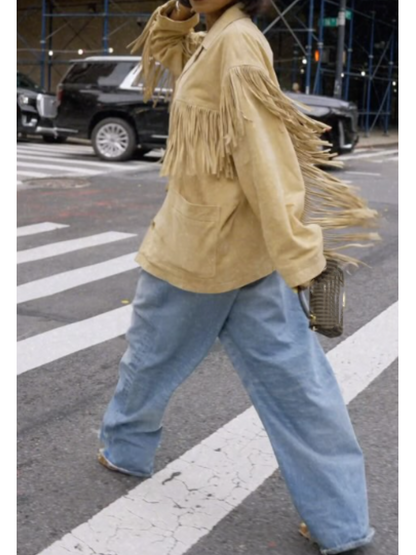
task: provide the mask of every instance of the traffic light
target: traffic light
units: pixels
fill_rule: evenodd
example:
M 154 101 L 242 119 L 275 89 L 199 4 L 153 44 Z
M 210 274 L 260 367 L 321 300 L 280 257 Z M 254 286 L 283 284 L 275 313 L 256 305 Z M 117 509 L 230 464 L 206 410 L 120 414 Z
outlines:
M 324 47 L 321 52 L 318 48 L 314 52 L 314 61 L 317 62 L 321 61 L 323 63 L 328 63 L 330 60 L 330 47 Z

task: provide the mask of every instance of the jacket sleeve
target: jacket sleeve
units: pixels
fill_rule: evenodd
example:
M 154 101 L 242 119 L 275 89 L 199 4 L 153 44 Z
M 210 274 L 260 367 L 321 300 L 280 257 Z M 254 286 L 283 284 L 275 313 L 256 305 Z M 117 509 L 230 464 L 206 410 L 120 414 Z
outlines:
M 168 14 L 172 11 L 176 3 L 175 0 L 170 0 L 155 10 L 142 33 L 134 42 L 129 45 L 132 53 L 142 53 L 141 69 L 136 82 L 144 82 L 144 96 L 146 101 L 151 98 L 156 88 L 173 89 L 175 82 L 182 72 L 184 66 L 200 45 L 205 35 L 202 31 L 197 33 L 192 30 L 199 22 L 199 16 L 196 14 L 184 21 L 175 21 L 169 18 Z
M 221 107 L 224 139 L 233 159 L 238 180 L 249 203 L 260 222 L 267 249 L 276 269 L 290 287 L 296 287 L 314 278 L 324 270 L 326 263 L 324 255 L 322 230 L 319 225 L 302 223 L 305 204 L 305 186 L 298 159 L 283 117 L 271 109 L 272 96 L 270 90 L 266 90 L 265 83 L 270 81 L 265 70 L 257 67 L 243 66 L 229 71 L 223 82 Z

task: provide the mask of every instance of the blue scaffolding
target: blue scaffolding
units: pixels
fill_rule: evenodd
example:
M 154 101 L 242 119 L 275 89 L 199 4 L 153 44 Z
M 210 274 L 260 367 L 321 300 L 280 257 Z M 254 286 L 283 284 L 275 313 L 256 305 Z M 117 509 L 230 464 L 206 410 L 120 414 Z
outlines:
M 23 14 L 18 20 L 18 39 L 26 48 L 18 50 L 25 50 L 33 59 L 19 59 L 18 64 L 40 68 L 40 83 L 43 88 L 51 90 L 51 76 L 52 68 L 57 65 L 68 65 L 71 60 L 55 60 L 52 54 L 71 54 L 73 58 L 78 54 L 89 54 L 108 55 L 113 52 L 109 44 L 109 37 L 124 27 L 126 23 L 130 23 L 139 18 L 145 21 L 151 15 L 146 12 L 127 11 L 122 8 L 122 5 L 137 4 L 137 0 L 96 0 L 92 3 L 87 1 L 81 1 L 76 5 L 71 1 L 71 7 L 85 8 L 78 11 L 66 11 L 65 0 L 40 0 L 37 5 L 26 7 L 22 10 Z M 102 20 L 102 29 L 101 48 L 93 48 L 89 47 L 75 50 L 67 49 L 54 50 L 54 37 L 65 28 L 69 28 L 73 34 L 70 42 L 75 38 L 80 37 L 81 32 L 76 30 L 70 20 L 78 19 L 86 21 L 83 30 L 92 18 Z M 19 25 L 31 14 L 37 12 L 41 20 L 41 29 L 40 48 L 31 46 L 26 39 L 19 31 Z M 100 5 L 100 11 L 93 12 L 85 10 L 92 5 Z M 121 19 L 128 20 L 120 24 L 111 25 L 112 20 Z M 56 21 L 60 21 L 60 25 L 56 28 Z
M 353 83 L 361 88 L 360 101 L 355 100 L 359 106 L 360 124 L 367 136 L 377 124 L 381 124 L 387 134 L 392 113 L 392 104 L 397 84 L 397 22 L 386 22 L 377 18 L 375 13 L 357 10 L 355 0 L 349 0 L 347 4 L 347 22 L 343 79 L 343 99 L 350 100 Z M 86 0 L 70 1 L 71 10 L 65 10 L 68 0 L 38 0 L 38 4 L 22 9 L 18 21 L 18 37 L 24 51 L 29 53 L 29 59 L 19 59 L 19 64 L 40 68 L 40 85 L 50 90 L 52 80 L 51 73 L 54 66 L 68 64 L 69 60 L 54 60 L 54 38 L 64 28 L 72 30 L 74 38 L 87 42 L 83 29 L 93 17 L 102 21 L 102 34 L 100 47 L 88 47 L 73 52 L 73 58 L 78 53 L 107 55 L 112 53 L 109 37 L 139 17 L 144 22 L 149 18 L 150 13 L 125 10 L 127 5 L 137 5 L 138 0 Z M 271 0 L 271 5 L 277 16 L 271 19 L 258 18 L 257 22 L 265 35 L 271 37 L 283 33 L 289 34 L 292 40 L 292 56 L 284 61 L 276 55 L 278 75 L 284 63 L 288 64 L 292 86 L 302 80 L 305 94 L 323 94 L 331 88 L 324 83 L 335 78 L 335 71 L 325 56 L 329 48 L 333 48 L 334 39 L 327 26 L 329 15 L 337 15 L 340 0 Z M 19 23 L 36 13 L 41 19 L 41 33 L 40 48 L 33 48 L 19 30 Z M 364 24 L 370 24 L 369 41 L 367 47 L 357 40 L 356 27 Z M 384 46 L 377 61 L 375 51 L 376 40 L 381 40 Z M 85 25 L 77 31 L 72 23 L 75 18 L 85 20 Z M 92 3 L 100 8 L 93 12 L 87 10 Z
M 392 112 L 393 92 L 397 92 L 397 21 L 387 22 L 377 18 L 375 12 L 366 13 L 357 9 L 355 0 L 348 0 L 347 5 L 347 30 L 344 51 L 345 56 L 344 63 L 342 96 L 344 100 L 350 100 L 352 80 L 360 80 L 362 92 L 361 101 L 356 101 L 359 106 L 360 125 L 367 137 L 378 123 L 382 123 L 384 131 L 387 135 Z M 304 93 L 323 94 L 323 81 L 329 78 L 333 80 L 335 76 L 335 71 L 324 57 L 328 45 L 324 42 L 330 26 L 335 22 L 338 26 L 338 18 L 326 16 L 332 14 L 341 7 L 339 0 L 319 0 L 319 5 L 313 0 L 296 0 L 281 2 L 285 6 L 278 6 L 276 1 L 272 0 L 272 5 L 278 15 L 263 30 L 264 34 L 280 32 L 290 33 L 294 39 L 293 58 L 291 62 L 291 77 L 292 85 L 298 82 L 300 73 L 304 75 Z M 366 24 L 370 23 L 369 42 L 366 47 L 356 36 L 355 29 L 358 23 Z M 384 46 L 376 61 L 375 48 L 377 37 Z M 300 33 L 306 34 L 306 40 L 302 41 Z M 315 49 L 316 59 L 311 58 Z M 295 30 L 294 26 L 300 24 L 300 28 Z M 313 87 L 311 87 L 314 72 Z

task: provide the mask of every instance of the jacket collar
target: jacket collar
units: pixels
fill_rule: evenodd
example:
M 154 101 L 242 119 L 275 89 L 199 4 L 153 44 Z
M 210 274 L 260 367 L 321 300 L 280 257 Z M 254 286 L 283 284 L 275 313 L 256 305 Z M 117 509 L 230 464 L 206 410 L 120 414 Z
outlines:
M 230 8 L 225 11 L 208 32 L 201 45 L 204 49 L 208 49 L 217 39 L 227 26 L 237 20 L 250 17 L 242 10 L 243 4 L 240 2 L 230 7 Z

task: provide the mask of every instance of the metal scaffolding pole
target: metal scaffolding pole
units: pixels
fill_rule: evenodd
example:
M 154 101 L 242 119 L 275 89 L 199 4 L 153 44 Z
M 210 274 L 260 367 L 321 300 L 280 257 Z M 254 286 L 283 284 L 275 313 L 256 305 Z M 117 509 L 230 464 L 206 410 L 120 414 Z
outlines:
M 306 86 L 305 90 L 306 94 L 310 94 L 311 75 L 312 67 L 312 48 L 313 32 L 314 10 L 314 0 L 310 0 L 309 9 L 309 19 L 308 36 L 307 53 L 306 60 L 307 58 L 306 81 Z
M 346 0 L 340 0 L 340 4 L 338 18 L 338 38 L 337 53 L 336 72 L 334 86 L 334 91 L 333 96 L 336 98 L 341 98 L 342 94 L 342 77 L 343 67 L 344 45 L 345 37 L 346 15 Z
M 344 92 L 344 100 L 348 100 L 349 95 L 350 77 L 352 59 L 353 47 L 354 25 L 354 14 L 355 0 L 352 0 L 351 9 L 351 17 L 349 27 L 349 38 L 348 51 L 346 71 L 346 76 Z
M 322 61 L 324 42 L 324 27 L 325 5 L 325 0 L 321 0 L 320 14 L 319 31 L 318 48 L 319 54 L 319 58 L 315 76 L 315 79 L 313 91 L 314 94 L 321 94 L 321 77 L 322 79 L 321 71 Z
M 295 45 L 294 48 L 293 52 L 292 69 L 292 85 L 298 82 L 298 71 L 299 53 L 297 45 Z
M 41 38 L 41 55 L 40 59 L 41 69 L 41 87 L 44 88 L 45 86 L 45 76 L 46 54 L 46 25 L 47 21 L 46 17 L 47 9 L 47 0 L 42 0 L 42 15 Z
M 372 23 L 370 43 L 370 47 L 368 67 L 367 97 L 366 106 L 365 129 L 365 136 L 368 136 L 370 121 L 371 99 L 372 88 L 373 70 L 374 49 L 375 27 L 375 12 L 372 12 Z
M 387 136 L 388 133 L 389 123 L 391 112 L 393 80 L 392 82 L 394 61 L 395 45 L 395 30 L 392 31 L 390 50 L 390 56 L 388 72 L 388 78 L 389 80 L 387 98 L 387 107 L 386 114 L 384 120 L 384 132 Z
M 104 4 L 103 25 L 103 49 L 105 54 L 107 55 L 109 51 L 108 41 L 109 25 L 109 0 L 104 0 Z
M 52 75 L 52 58 L 50 54 L 50 53 L 53 49 L 53 18 L 49 18 L 49 25 L 48 48 L 48 59 L 47 57 L 48 63 L 48 89 L 46 90 L 50 91 L 51 89 Z M 49 1 L 49 10 L 53 15 L 53 11 L 54 7 L 53 2 Z

